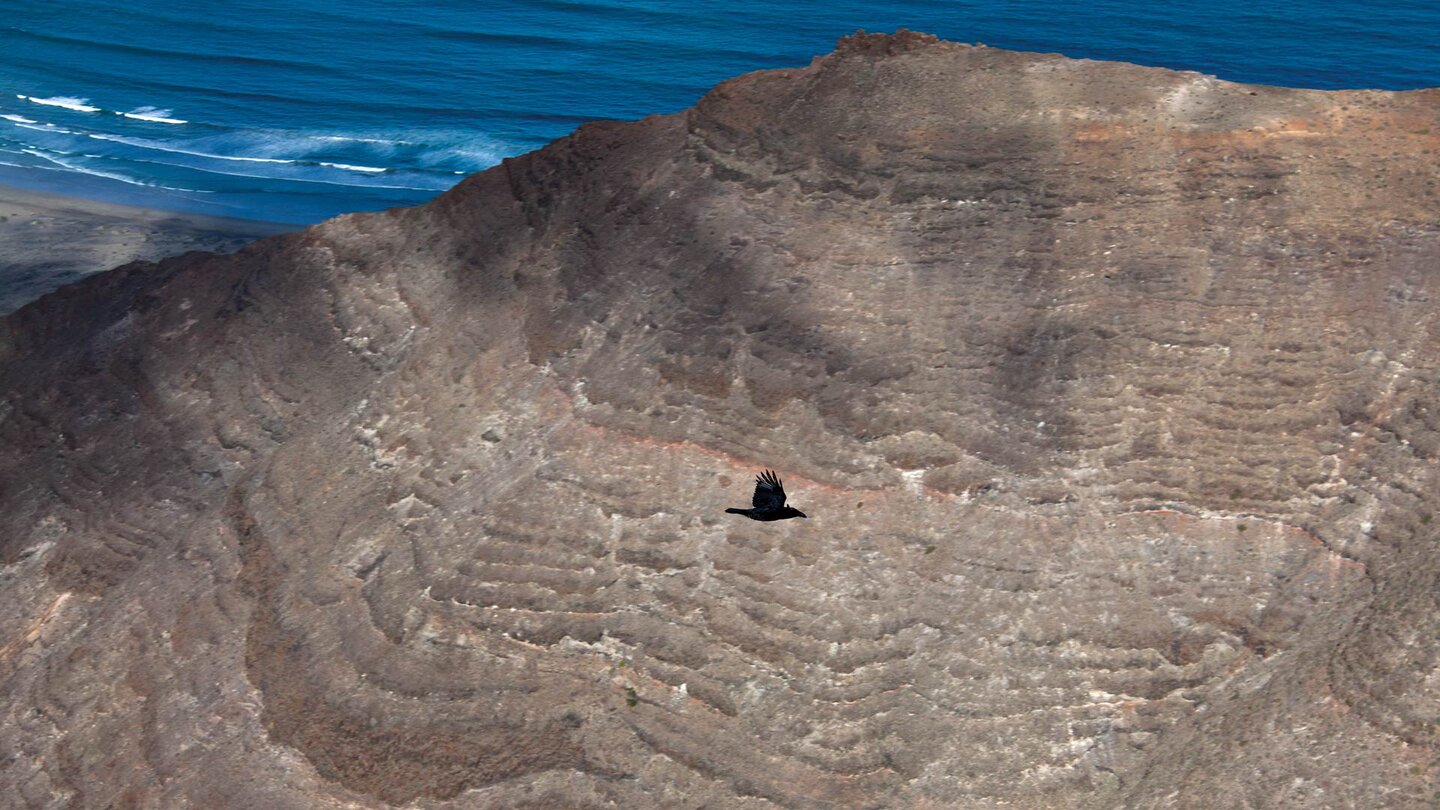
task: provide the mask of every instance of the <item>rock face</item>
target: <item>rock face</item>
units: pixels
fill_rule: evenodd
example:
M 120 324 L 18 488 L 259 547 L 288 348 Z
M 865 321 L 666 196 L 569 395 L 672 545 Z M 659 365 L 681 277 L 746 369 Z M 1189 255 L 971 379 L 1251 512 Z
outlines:
M 719 86 L 691 111 L 626 124 L 602 123 L 475 177 L 419 209 L 343 217 L 236 253 L 129 266 L 60 291 L 3 321 L 0 422 L 0 778 L 14 807 L 772 807 L 1434 807 L 1440 710 L 1437 458 L 1440 454 L 1440 226 L 1436 226 L 1440 92 L 1318 92 L 1238 85 L 1188 73 L 971 47 L 905 34 L 853 37 L 806 69 L 754 73 Z M 774 467 L 807 519 L 762 525 L 722 511 L 747 502 L 753 473 Z

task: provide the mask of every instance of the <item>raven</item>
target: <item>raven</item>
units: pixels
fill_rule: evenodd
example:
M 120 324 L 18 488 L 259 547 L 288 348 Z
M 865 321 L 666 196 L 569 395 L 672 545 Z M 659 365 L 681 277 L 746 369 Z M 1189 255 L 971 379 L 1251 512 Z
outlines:
M 753 509 L 726 508 L 726 512 L 743 515 L 758 521 L 772 521 L 798 517 L 803 518 L 807 517 L 803 512 L 785 505 L 786 497 L 782 484 L 773 471 L 768 470 L 756 478 L 756 486 L 752 500 Z

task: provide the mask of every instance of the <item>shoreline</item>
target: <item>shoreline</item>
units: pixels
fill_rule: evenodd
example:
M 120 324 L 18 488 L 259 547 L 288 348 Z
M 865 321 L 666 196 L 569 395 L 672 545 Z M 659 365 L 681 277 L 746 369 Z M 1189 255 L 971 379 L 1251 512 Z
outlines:
M 137 260 L 153 261 L 195 250 L 229 253 L 264 236 L 300 230 L 307 226 L 158 210 L 0 185 L 0 317 L 59 287 L 83 277 Z

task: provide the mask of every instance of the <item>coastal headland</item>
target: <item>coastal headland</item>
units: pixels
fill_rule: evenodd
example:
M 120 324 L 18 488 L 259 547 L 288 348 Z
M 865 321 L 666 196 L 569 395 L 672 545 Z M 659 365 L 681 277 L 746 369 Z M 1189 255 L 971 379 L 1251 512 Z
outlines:
M 905 34 L 851 36 L 804 68 L 749 73 L 718 85 L 690 110 L 628 122 L 600 122 L 474 176 L 422 206 L 345 216 L 219 255 L 197 253 L 90 275 L 0 319 L 0 794 L 22 808 L 789 808 L 1049 808 L 1372 808 L 1434 810 L 1440 787 L 1440 245 L 1440 92 L 1314 91 L 1231 83 L 1196 73 L 1008 51 Z M 762 523 L 727 513 L 770 468 L 807 519 Z

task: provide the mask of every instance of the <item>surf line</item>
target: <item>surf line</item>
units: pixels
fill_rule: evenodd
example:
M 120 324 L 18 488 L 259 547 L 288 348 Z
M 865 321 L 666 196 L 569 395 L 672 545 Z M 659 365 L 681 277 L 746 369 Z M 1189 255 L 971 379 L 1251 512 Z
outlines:
M 17 93 L 17 98 L 41 105 L 59 107 L 79 112 L 100 112 L 101 108 L 89 105 L 88 99 L 60 96 L 45 98 L 37 98 Z

